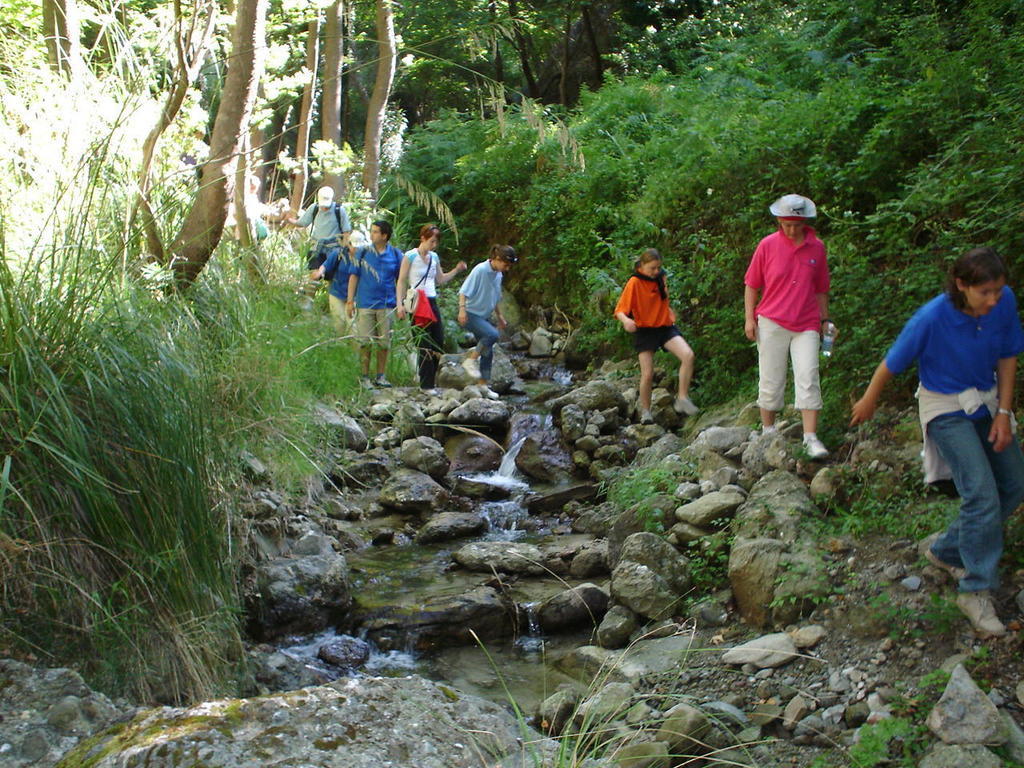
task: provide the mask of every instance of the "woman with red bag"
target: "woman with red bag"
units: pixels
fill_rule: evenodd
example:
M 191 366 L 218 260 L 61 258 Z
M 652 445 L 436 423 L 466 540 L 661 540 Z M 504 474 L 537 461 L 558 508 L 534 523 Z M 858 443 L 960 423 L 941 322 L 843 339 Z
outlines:
M 418 247 L 408 251 L 402 261 L 397 284 L 397 295 L 401 301 L 409 288 L 423 291 L 421 298 L 425 296 L 436 320 L 424 326 L 417 332 L 419 386 L 424 389 L 434 389 L 438 363 L 444 347 L 444 337 L 443 324 L 437 302 L 437 286 L 447 282 L 467 268 L 466 262 L 461 261 L 450 271 L 444 273 L 436 251 L 442 231 L 435 225 L 429 224 L 422 227 L 419 234 L 420 242 Z M 400 319 L 409 314 L 400 302 L 396 311 Z

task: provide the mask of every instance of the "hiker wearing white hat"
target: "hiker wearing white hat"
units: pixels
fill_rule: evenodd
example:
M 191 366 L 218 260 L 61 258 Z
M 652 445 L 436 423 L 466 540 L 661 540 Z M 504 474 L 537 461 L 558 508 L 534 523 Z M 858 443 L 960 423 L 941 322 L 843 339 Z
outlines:
M 330 280 L 329 297 L 329 306 L 338 334 L 345 335 L 348 328 L 348 319 L 346 307 L 350 260 L 347 253 L 342 254 L 342 249 L 349 249 L 352 227 L 346 208 L 340 203 L 335 202 L 335 191 L 329 186 L 322 186 L 317 192 L 316 202 L 307 207 L 299 218 L 289 218 L 289 223 L 301 227 L 309 227 L 313 244 L 309 251 L 306 265 L 312 281 L 321 279 Z
M 764 432 L 774 431 L 776 415 L 783 407 L 788 365 L 792 359 L 796 408 L 801 411 L 806 452 L 813 459 L 825 458 L 829 453 L 817 436 L 818 414 L 822 406 L 818 361 L 820 331 L 828 321 L 828 296 L 830 280 L 825 247 L 808 222 L 816 216 L 816 206 L 810 199 L 798 194 L 789 194 L 778 199 L 768 208 L 779 224 L 778 230 L 758 243 L 744 279 L 745 336 L 758 345 L 759 375 L 759 393 L 758 400 Z

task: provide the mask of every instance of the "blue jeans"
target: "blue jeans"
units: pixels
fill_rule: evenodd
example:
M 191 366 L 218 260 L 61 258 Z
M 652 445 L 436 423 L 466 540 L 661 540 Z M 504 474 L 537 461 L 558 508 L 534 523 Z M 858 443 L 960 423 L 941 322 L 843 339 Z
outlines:
M 499 338 L 499 330 L 491 324 L 487 318 L 467 312 L 467 322 L 465 327 L 476 337 L 477 341 L 476 349 L 479 355 L 481 378 L 486 381 L 490 380 L 493 357 L 493 346 Z
M 1006 520 L 1024 498 L 1024 459 L 1016 436 L 1003 451 L 996 453 L 987 438 L 993 421 L 990 416 L 975 420 L 953 414 L 944 414 L 929 422 L 926 432 L 952 470 L 954 484 L 961 498 L 961 504 L 958 516 L 932 546 L 932 552 L 943 562 L 966 569 L 966 574 L 959 585 L 961 593 L 995 589 L 998 585 L 998 563 L 1003 550 L 1003 527 Z

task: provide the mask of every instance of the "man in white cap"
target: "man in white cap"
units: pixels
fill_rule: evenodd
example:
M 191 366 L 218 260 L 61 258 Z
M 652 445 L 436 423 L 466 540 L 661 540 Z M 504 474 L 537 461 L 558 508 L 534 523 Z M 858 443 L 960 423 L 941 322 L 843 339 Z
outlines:
M 796 396 L 795 407 L 801 411 L 805 450 L 811 459 L 824 459 L 829 452 L 817 436 L 818 414 L 822 406 L 818 361 L 820 332 L 828 323 L 828 296 L 830 280 L 825 247 L 809 223 L 816 215 L 816 207 L 810 199 L 795 193 L 778 198 L 770 207 L 771 214 L 776 217 L 780 229 L 759 242 L 744 278 L 745 336 L 758 344 L 759 370 L 759 393 L 758 400 L 764 433 L 774 432 L 776 415 L 783 407 L 788 364 L 792 358 Z
M 345 310 L 347 297 L 348 271 L 344 268 L 348 260 L 343 258 L 342 249 L 348 249 L 352 228 L 348 214 L 344 206 L 334 201 L 334 190 L 327 185 L 318 190 L 316 203 L 312 204 L 297 218 L 291 217 L 287 222 L 300 227 L 309 227 L 314 246 L 310 250 L 307 267 L 310 271 L 310 280 L 331 279 L 329 293 L 329 306 L 339 334 L 343 334 L 347 317 Z M 325 274 L 320 268 L 329 260 L 337 267 L 329 274 Z

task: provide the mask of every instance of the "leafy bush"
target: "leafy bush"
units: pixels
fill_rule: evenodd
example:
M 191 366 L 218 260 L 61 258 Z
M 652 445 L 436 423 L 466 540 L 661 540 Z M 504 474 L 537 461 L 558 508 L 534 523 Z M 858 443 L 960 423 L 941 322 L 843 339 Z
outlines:
M 698 354 L 694 396 L 704 403 L 724 402 L 756 379 L 756 355 L 742 333 L 742 276 L 756 242 L 775 228 L 766 206 L 780 194 L 800 190 L 820 204 L 819 230 L 829 249 L 833 276 L 831 314 L 840 329 L 835 355 L 823 369 L 823 437 L 832 444 L 841 441 L 851 395 L 859 393 L 898 330 L 917 306 L 940 290 L 946 265 L 967 248 L 987 243 L 1010 255 L 1024 246 L 1024 226 L 1013 202 L 1024 196 L 1024 169 L 1017 161 L 1017 138 L 1002 127 L 1021 121 L 1024 41 L 1012 3 L 984 0 L 943 8 L 911 1 L 894 4 L 860 3 L 852 16 L 846 3 L 797 3 L 782 16 L 752 7 L 717 6 L 700 19 L 640 35 L 627 46 L 626 61 L 636 61 L 636 43 L 665 57 L 664 40 L 688 41 L 674 63 L 681 73 L 629 76 L 582 95 L 578 108 L 563 118 L 572 144 L 586 162 L 578 163 L 551 114 L 545 128 L 509 109 L 501 120 L 447 117 L 412 131 L 409 151 L 401 171 L 430 188 L 448 189 L 470 251 L 492 240 L 512 241 L 523 257 L 509 285 L 524 302 L 557 307 L 580 319 L 582 341 L 595 349 L 630 352 L 609 335 L 609 305 L 642 247 L 656 246 L 666 258 L 672 297 L 685 335 Z M 893 386 L 897 400 L 909 398 L 914 382 L 904 376 Z

